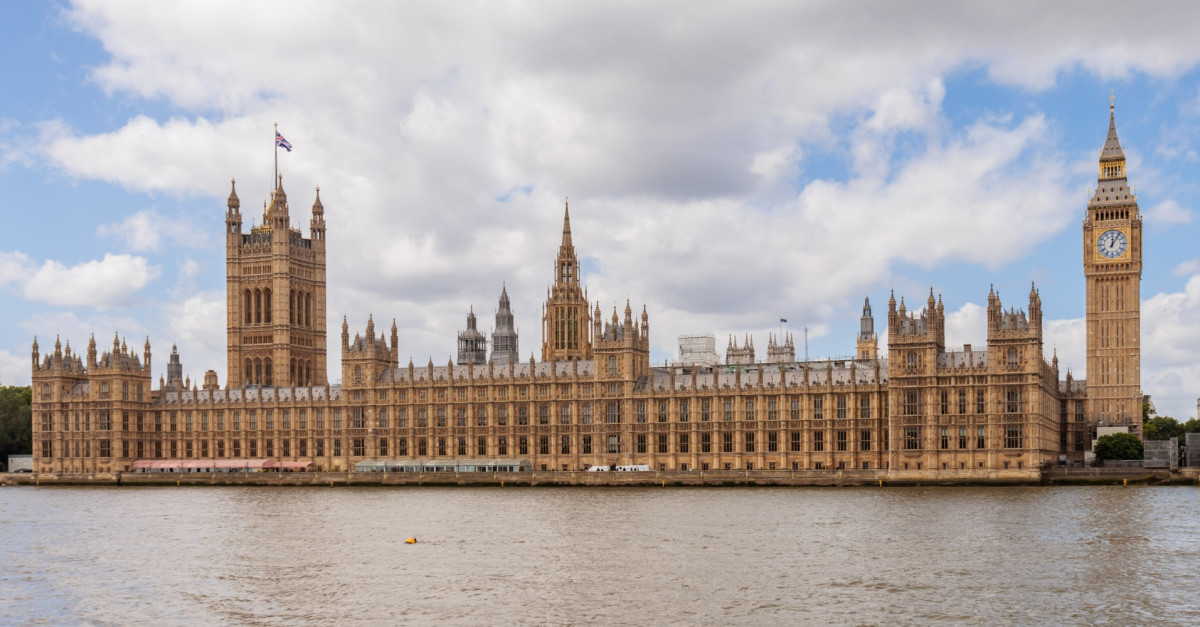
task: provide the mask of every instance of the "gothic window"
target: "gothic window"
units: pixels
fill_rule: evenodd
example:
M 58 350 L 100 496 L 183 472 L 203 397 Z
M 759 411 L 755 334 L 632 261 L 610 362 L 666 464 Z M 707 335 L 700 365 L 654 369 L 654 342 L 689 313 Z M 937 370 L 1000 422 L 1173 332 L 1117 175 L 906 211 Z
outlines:
M 907 366 L 910 368 L 916 368 L 918 363 L 918 359 L 916 351 L 909 351 L 906 356 Z
M 353 379 L 356 384 L 362 384 L 362 371 L 361 366 L 354 366 L 354 374 Z
M 1018 413 L 1021 411 L 1022 391 L 1020 388 L 1014 387 L 1006 390 L 1005 409 L 1005 413 Z
M 1022 425 L 1005 425 L 1005 448 L 1021 448 L 1022 444 Z
M 1018 364 L 1018 351 L 1014 348 L 1009 348 L 1007 354 L 1007 360 L 1009 368 L 1015 368 Z
M 904 448 L 907 450 L 913 450 L 920 449 L 921 439 L 920 427 L 905 427 L 904 432 Z
M 261 291 L 256 289 L 254 292 L 254 323 L 261 323 L 262 319 L 262 295 Z
M 617 375 L 617 358 L 614 356 L 610 356 L 608 362 L 608 370 L 610 375 Z
M 273 385 L 272 378 L 272 362 L 270 358 L 267 358 L 264 363 L 264 385 L 269 387 Z
M 244 297 L 245 323 L 248 324 L 252 322 L 252 299 L 251 292 L 248 288 L 244 293 Z
M 289 294 L 289 324 L 296 324 L 296 290 L 291 290 Z
M 272 307 L 271 290 L 267 288 L 264 292 L 264 323 L 272 323 Z

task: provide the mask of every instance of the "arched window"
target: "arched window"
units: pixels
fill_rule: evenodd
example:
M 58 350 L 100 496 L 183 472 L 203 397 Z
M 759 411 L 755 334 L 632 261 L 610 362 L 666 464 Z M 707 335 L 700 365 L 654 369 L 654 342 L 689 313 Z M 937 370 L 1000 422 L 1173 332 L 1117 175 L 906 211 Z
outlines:
M 311 318 L 312 314 L 312 300 L 311 293 L 305 293 L 305 326 L 310 327 L 312 326 L 312 322 Z
M 305 386 L 312 386 L 312 360 L 307 360 L 305 364 Z
M 359 384 L 357 383 L 362 383 L 362 372 L 361 367 L 356 365 L 354 368 L 354 383 Z
M 297 324 L 296 315 L 296 294 L 295 290 L 291 290 L 289 296 L 289 324 Z
M 252 299 L 250 289 L 245 289 L 244 296 L 245 323 L 249 325 L 252 321 Z
M 245 384 L 249 384 L 253 383 L 253 364 L 251 359 L 247 358 L 245 364 Z
M 293 385 L 297 385 L 297 360 L 293 358 L 290 362 L 290 380 Z
M 916 351 L 909 351 L 906 358 L 907 360 L 907 366 L 915 368 L 917 365 L 918 359 Z
M 1018 352 L 1016 348 L 1008 349 L 1007 357 L 1008 365 L 1011 367 L 1016 367 L 1019 361 L 1018 356 Z
M 270 358 L 267 358 L 264 363 L 264 385 L 269 387 L 273 385 L 272 378 L 272 363 Z
M 261 384 L 262 378 L 262 363 L 261 359 L 255 359 L 254 363 L 255 371 L 255 375 L 253 381 L 256 384 Z
M 272 305 L 271 290 L 267 288 L 264 292 L 264 307 L 265 311 L 264 316 L 264 322 L 268 323 L 272 323 Z
M 261 310 L 262 302 L 262 295 L 260 290 L 256 289 L 254 292 L 254 323 L 261 323 L 262 319 L 262 314 Z

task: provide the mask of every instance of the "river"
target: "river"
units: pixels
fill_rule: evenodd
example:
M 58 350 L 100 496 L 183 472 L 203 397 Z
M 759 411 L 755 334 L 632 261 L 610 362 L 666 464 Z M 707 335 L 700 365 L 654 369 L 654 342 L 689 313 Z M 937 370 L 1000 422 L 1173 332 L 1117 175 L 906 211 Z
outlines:
M 1200 624 L 1200 492 L 1194 487 L 1128 487 L 878 488 L 267 488 L 230 487 L 176 488 L 0 487 L 0 624 L 61 624 L 621 624 Z

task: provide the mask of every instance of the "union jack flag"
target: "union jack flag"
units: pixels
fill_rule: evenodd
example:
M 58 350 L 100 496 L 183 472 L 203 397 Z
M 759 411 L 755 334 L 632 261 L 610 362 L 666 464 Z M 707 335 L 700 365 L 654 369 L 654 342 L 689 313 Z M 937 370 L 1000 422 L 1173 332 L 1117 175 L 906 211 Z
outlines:
M 292 150 L 292 145 L 276 130 L 275 137 L 276 144 L 278 147 L 282 147 L 289 152 L 293 151 Z

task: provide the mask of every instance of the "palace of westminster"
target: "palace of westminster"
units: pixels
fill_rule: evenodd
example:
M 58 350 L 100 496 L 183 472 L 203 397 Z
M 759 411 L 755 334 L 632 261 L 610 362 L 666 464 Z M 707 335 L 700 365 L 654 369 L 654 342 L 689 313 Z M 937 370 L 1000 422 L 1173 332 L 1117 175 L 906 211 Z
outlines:
M 385 337 L 369 319 L 361 335 L 341 323 L 341 385 L 330 385 L 326 361 L 326 229 L 319 189 L 312 207 L 309 238 L 291 224 L 287 197 L 280 182 L 273 191 L 262 224 L 245 233 L 236 188 L 228 196 L 226 219 L 228 380 L 223 388 L 211 369 L 199 387 L 184 379 L 177 351 L 172 350 L 164 378 L 154 387 L 149 340 L 141 357 L 116 336 L 110 350 L 99 351 L 94 336 L 83 356 L 58 342 L 43 356 L 35 339 L 32 349 L 34 468 L 38 472 L 83 473 L 128 471 L 139 461 L 270 459 L 295 467 L 342 471 L 368 460 L 527 460 L 535 470 L 581 470 L 594 465 L 641 465 L 664 470 L 868 470 L 974 473 L 1033 472 L 1048 465 L 1083 459 L 1098 427 L 1141 432 L 1140 337 L 1141 215 L 1126 179 L 1126 164 L 1110 106 L 1109 132 L 1099 158 L 1098 182 L 1082 223 L 1082 259 L 1086 284 L 1087 382 L 1061 376 L 1057 358 L 1044 360 L 1041 296 L 1031 288 L 1026 309 L 1004 308 L 994 291 L 987 298 L 987 346 L 947 350 L 943 304 L 932 292 L 919 311 L 888 300 L 886 356 L 879 352 L 870 302 L 864 304 L 854 359 L 797 361 L 791 338 L 772 338 L 765 361 L 756 358 L 752 342 L 730 343 L 725 359 L 681 360 L 670 366 L 650 366 L 650 316 L 629 306 L 607 317 L 586 298 L 567 211 L 542 324 L 541 361 L 521 362 L 509 296 L 502 290 L 490 345 L 469 313 L 466 330 L 458 334 L 458 360 L 444 365 L 401 363 L 396 324 Z

